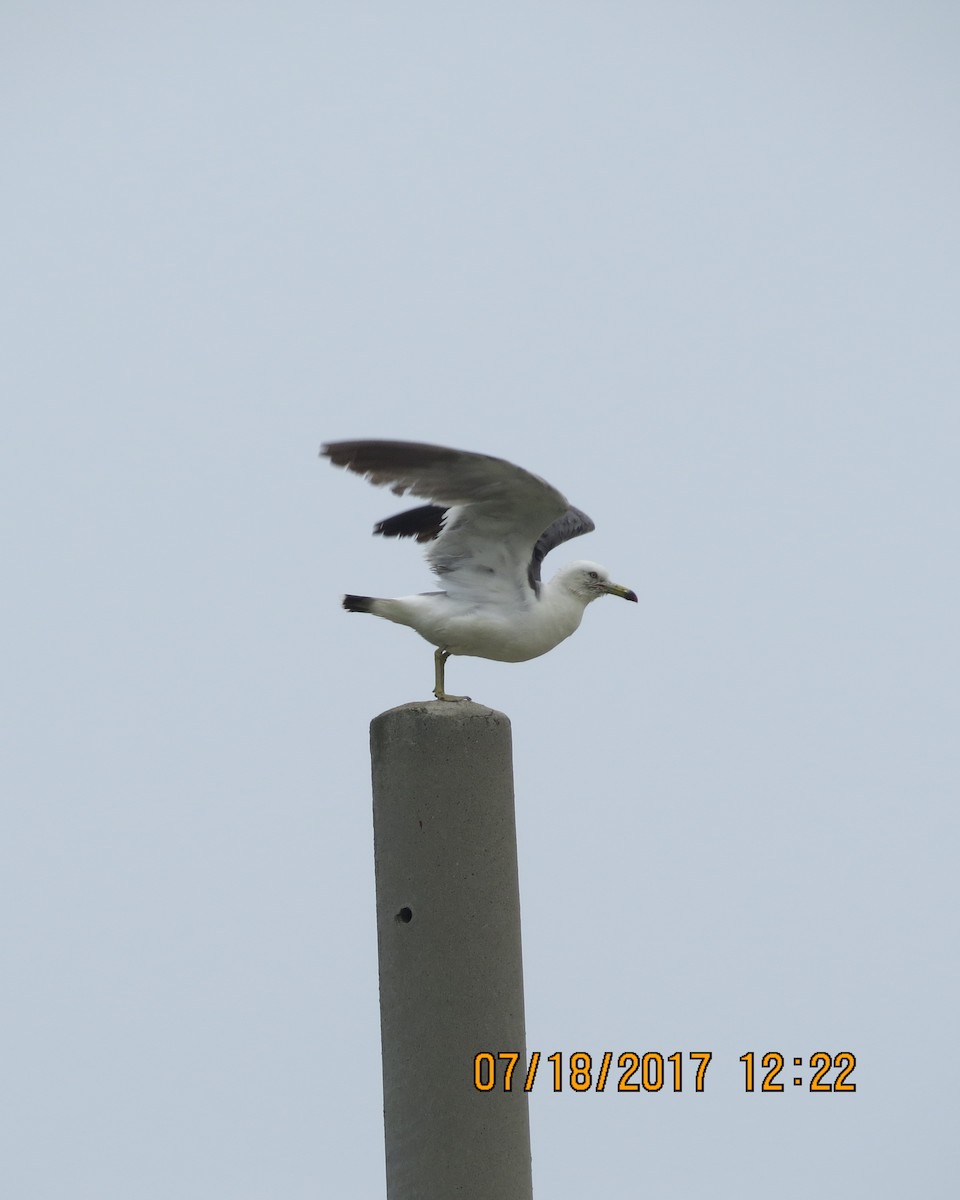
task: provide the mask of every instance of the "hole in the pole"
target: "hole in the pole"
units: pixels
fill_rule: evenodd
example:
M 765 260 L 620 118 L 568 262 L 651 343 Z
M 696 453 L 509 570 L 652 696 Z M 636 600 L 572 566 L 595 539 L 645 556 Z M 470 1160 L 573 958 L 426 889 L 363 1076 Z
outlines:
M 407 906 L 403 906 L 395 916 L 395 920 L 399 923 L 411 923 L 413 916 L 412 909 Z

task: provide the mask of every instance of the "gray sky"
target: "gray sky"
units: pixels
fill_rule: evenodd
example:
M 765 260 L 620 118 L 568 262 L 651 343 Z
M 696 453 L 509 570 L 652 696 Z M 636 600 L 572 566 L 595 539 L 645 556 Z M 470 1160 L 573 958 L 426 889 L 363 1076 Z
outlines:
M 593 557 L 640 594 L 640 605 L 595 604 L 574 639 L 528 665 L 451 660 L 446 681 L 513 719 L 529 1049 L 713 1051 L 703 1095 L 532 1094 L 534 1177 L 537 1197 L 733 1195 L 954 1195 L 957 1100 L 948 1038 L 957 1010 L 958 384 L 960 17 L 950 3 L 486 4 L 481 11 L 441 4 L 26 4 L 13 1 L 0 19 L 3 258 L 3 745 L 0 1186 L 8 1197 L 182 1200 L 383 1196 L 382 1122 L 367 725 L 378 711 L 430 693 L 432 651 L 410 631 L 338 611 L 341 591 L 396 595 L 432 586 L 417 549 L 368 536 L 396 501 L 317 461 L 320 440 L 378 435 L 427 440 L 499 454 L 545 475 L 597 521 L 597 533 L 551 558 Z M 856 1095 L 744 1095 L 740 1054 L 854 1051 Z

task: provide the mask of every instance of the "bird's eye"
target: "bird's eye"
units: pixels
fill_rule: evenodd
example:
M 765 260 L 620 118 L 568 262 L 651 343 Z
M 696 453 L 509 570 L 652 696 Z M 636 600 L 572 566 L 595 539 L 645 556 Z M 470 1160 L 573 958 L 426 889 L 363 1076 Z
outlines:
M 588 572 L 588 577 L 593 580 L 597 580 L 599 577 L 598 573 L 592 570 Z

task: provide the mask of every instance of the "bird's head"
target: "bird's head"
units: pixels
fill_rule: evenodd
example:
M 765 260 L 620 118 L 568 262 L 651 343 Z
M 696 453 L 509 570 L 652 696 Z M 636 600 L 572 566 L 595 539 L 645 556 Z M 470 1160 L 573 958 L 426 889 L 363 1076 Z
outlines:
M 612 582 L 606 569 L 595 563 L 587 561 L 578 561 L 562 568 L 554 578 L 553 583 L 561 586 L 578 598 L 585 604 L 603 595 L 614 595 L 637 603 L 638 598 L 634 591 L 622 585 Z

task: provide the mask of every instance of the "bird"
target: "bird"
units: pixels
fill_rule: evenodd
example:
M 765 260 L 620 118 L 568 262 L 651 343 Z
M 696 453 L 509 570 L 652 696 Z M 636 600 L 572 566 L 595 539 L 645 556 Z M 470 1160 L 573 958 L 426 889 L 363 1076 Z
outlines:
M 408 494 L 430 502 L 376 523 L 373 533 L 384 537 L 413 538 L 426 547 L 426 558 L 443 589 L 394 599 L 345 594 L 341 606 L 350 613 L 368 613 L 411 628 L 435 648 L 434 696 L 439 702 L 470 699 L 445 692 L 444 667 L 449 656 L 471 656 L 506 662 L 524 662 L 549 652 L 578 629 L 588 603 L 609 594 L 637 603 L 636 592 L 612 581 L 604 567 L 586 560 L 565 565 L 548 581 L 541 580 L 541 563 L 552 548 L 594 530 L 594 522 L 544 479 L 499 457 L 423 443 L 391 440 L 352 440 L 323 443 L 320 454 L 331 462 L 401 496 Z

